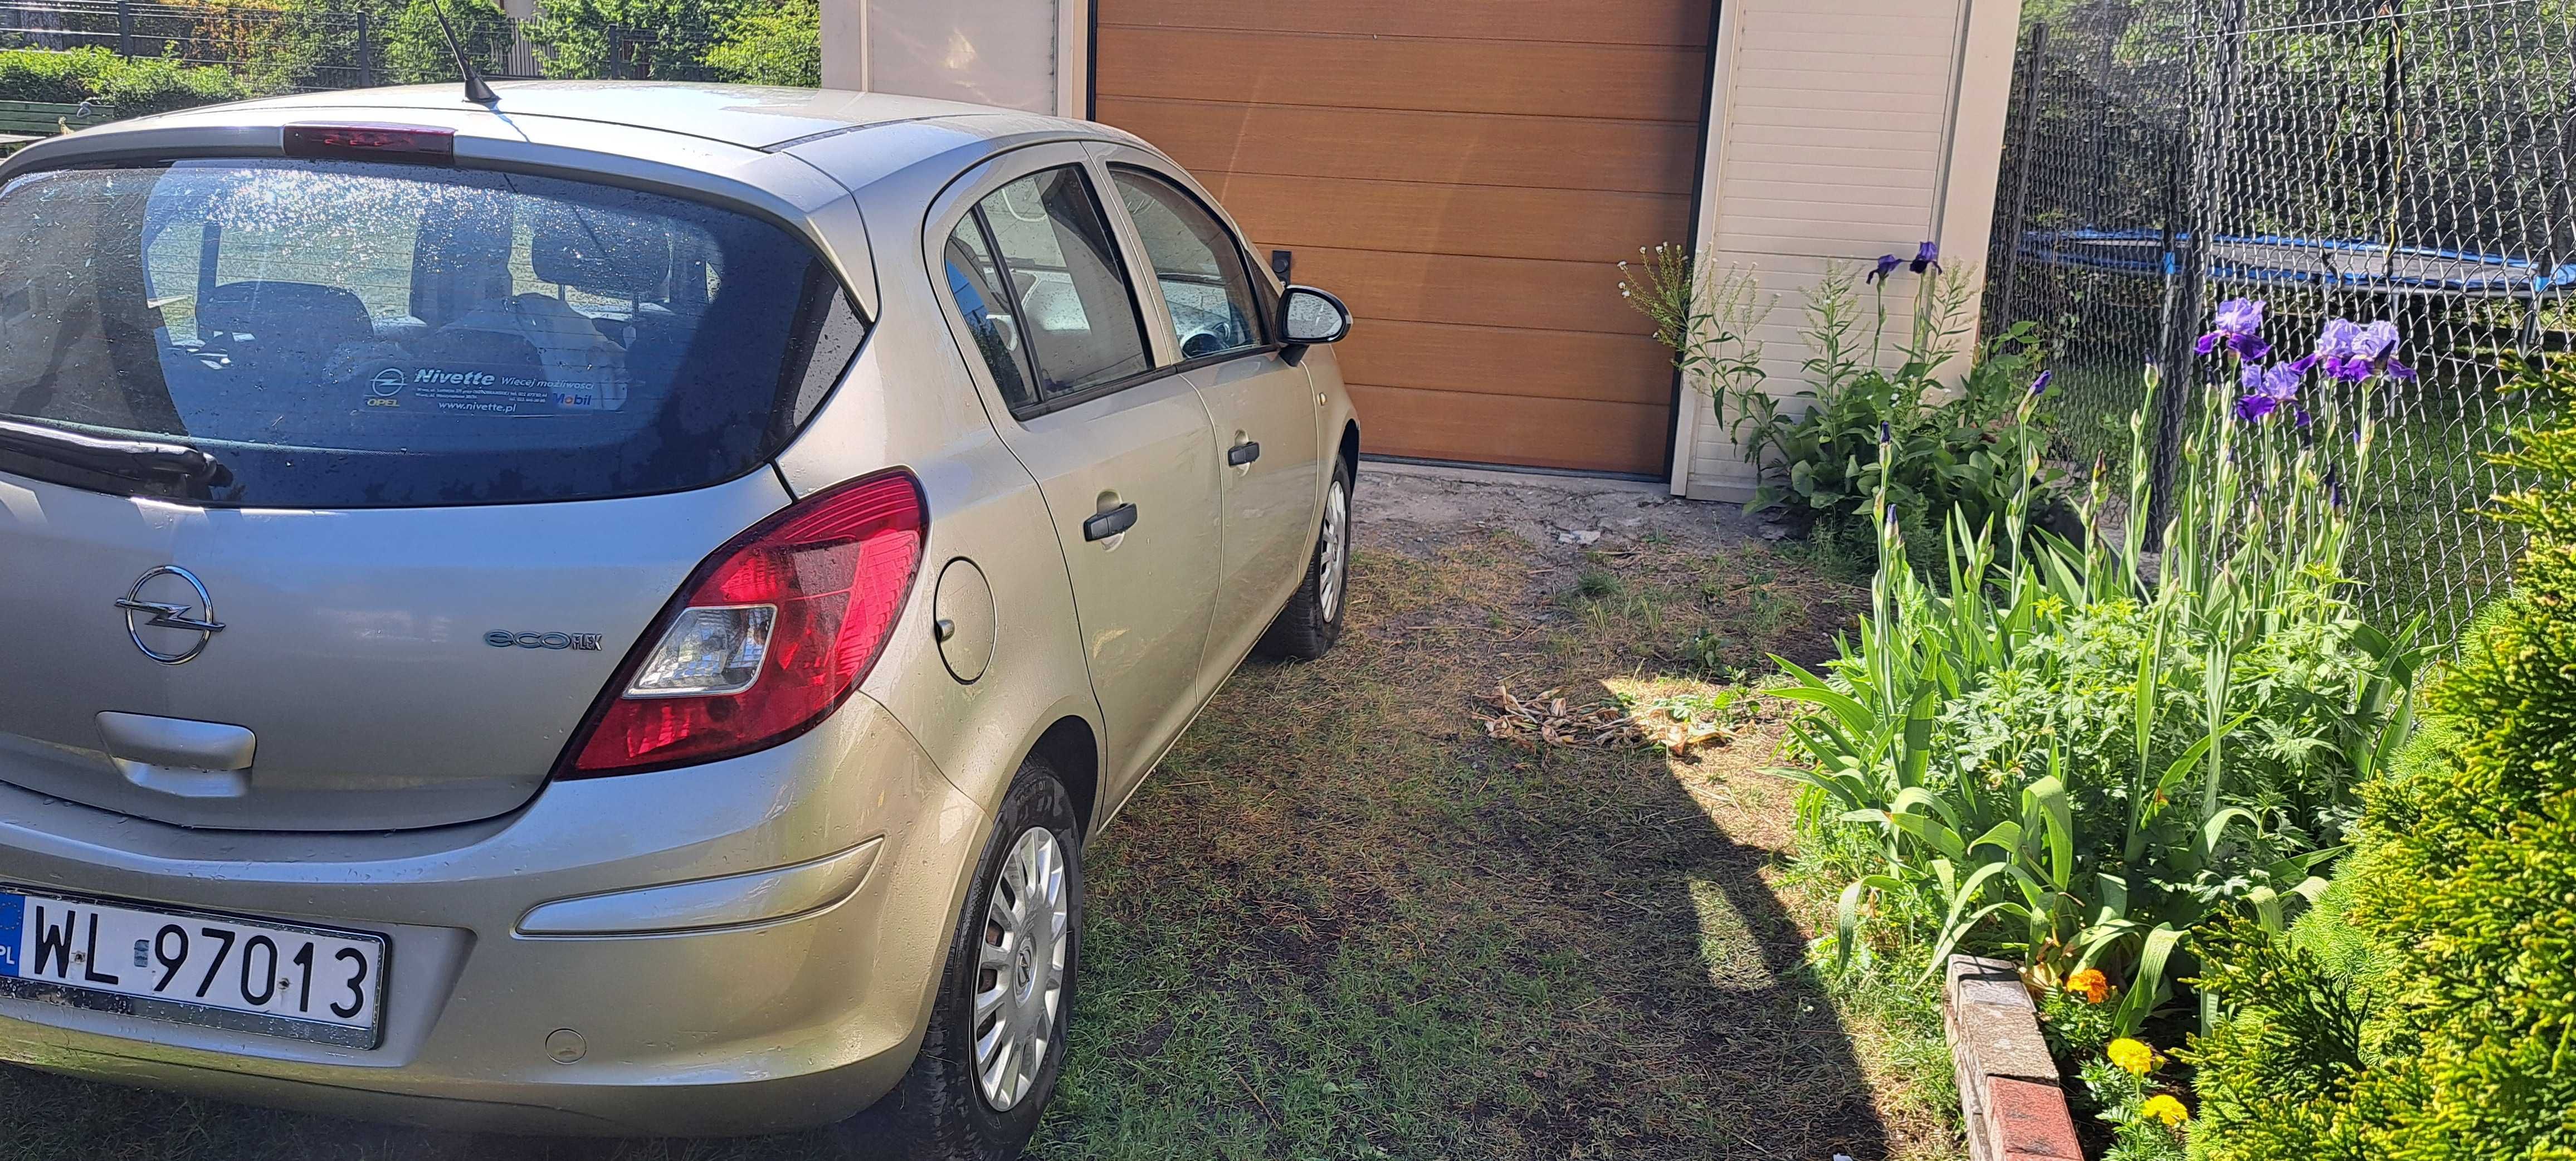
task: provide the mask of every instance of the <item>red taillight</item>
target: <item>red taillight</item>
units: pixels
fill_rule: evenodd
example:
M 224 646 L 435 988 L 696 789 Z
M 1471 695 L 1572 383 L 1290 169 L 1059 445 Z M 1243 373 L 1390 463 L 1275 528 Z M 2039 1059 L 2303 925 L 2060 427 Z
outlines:
M 630 773 L 728 758 L 782 743 L 805 732 L 838 706 L 868 673 L 889 637 L 918 570 L 927 523 L 918 483 L 907 473 L 892 472 L 845 484 L 798 502 L 739 536 L 702 563 L 673 605 L 638 644 L 581 734 L 576 735 L 562 774 L 568 778 Z
M 447 163 L 453 162 L 455 130 L 446 128 L 376 124 L 324 124 L 300 123 L 284 126 L 283 148 L 288 157 L 354 160 L 405 160 Z

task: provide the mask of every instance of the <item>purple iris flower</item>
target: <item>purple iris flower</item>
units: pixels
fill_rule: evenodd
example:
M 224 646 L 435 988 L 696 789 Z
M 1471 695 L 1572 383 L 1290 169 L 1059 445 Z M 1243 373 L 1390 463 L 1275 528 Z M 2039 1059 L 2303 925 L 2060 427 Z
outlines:
M 2341 510 L 2345 504 L 2345 497 L 2339 474 L 2339 468 L 2335 465 L 2329 465 L 2324 481 L 2330 505 L 2337 510 Z
M 2209 355 L 2222 343 L 2242 361 L 2259 360 L 2269 353 L 2271 345 L 2259 337 L 2266 307 L 2265 300 L 2238 298 L 2221 303 L 2215 314 L 2212 331 L 2199 337 L 2194 348 L 2199 355 Z
M 2399 339 L 2397 328 L 2389 320 L 2377 320 L 2365 326 L 2338 317 L 2328 321 L 2320 332 L 2313 358 L 2322 365 L 2329 376 L 2343 382 L 2361 382 L 2376 373 L 2399 379 L 2414 379 L 2415 372 L 2395 360 Z
M 1892 253 L 1881 256 L 1877 261 L 1874 268 L 1864 279 L 1864 283 L 1875 283 L 1883 281 L 1891 275 L 1895 269 L 1904 264 L 1904 260 Z
M 2053 377 L 2053 370 L 2045 370 L 2036 377 L 2029 390 L 2030 395 L 2036 397 L 2044 394 L 2048 388 Z
M 1880 426 L 1879 441 L 1882 446 L 1892 443 L 1892 430 L 1888 422 L 1882 421 Z
M 2296 397 L 2309 365 L 2303 360 L 2266 366 L 2251 361 L 2245 362 L 2240 377 L 2245 393 L 2238 403 L 2236 412 L 2239 419 L 2250 423 L 2262 420 Z M 2300 407 L 2294 411 L 2302 428 L 2310 421 L 2305 409 Z
M 2321 330 L 2316 343 L 2315 356 L 2328 376 L 2339 381 L 2356 382 L 2368 377 L 2368 361 L 2358 356 L 2357 349 L 2361 341 L 2362 327 L 2346 319 L 2336 318 L 2328 321 Z
M 1938 260 L 1939 250 L 1936 242 L 1928 240 L 1920 243 L 1916 255 L 1909 264 L 1910 270 L 1917 275 L 1939 271 L 1940 267 Z
M 2354 354 L 2368 362 L 2374 370 L 2401 379 L 2410 379 L 2415 376 L 2411 369 L 2395 362 L 2396 351 L 2399 343 L 2399 333 L 2393 322 L 2383 319 L 2373 321 L 2362 328 L 2353 348 Z
M 2285 402 L 2295 397 L 2303 380 L 2305 368 L 2296 363 L 2275 364 L 2267 368 L 2259 364 L 2249 362 L 2242 368 L 2241 381 L 2247 393 L 2267 396 L 2276 402 Z

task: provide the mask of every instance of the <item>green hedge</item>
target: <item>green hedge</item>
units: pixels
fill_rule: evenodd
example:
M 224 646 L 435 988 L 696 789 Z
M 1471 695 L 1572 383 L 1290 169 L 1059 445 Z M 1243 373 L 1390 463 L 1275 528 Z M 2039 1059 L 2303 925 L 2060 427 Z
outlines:
M 252 89 L 225 68 L 184 65 L 172 59 L 143 57 L 126 59 L 102 47 L 83 47 L 66 51 L 0 50 L 0 99 L 64 103 L 94 100 L 107 104 L 118 117 L 139 116 L 253 96 Z
M 2231 1015 L 2192 1051 L 2202 1103 L 2192 1150 L 2207 1161 L 2486 1161 L 2501 1158 L 2576 1159 L 2576 419 L 2520 432 L 2519 447 L 2500 461 L 2546 482 L 2498 499 L 2491 512 L 2530 534 L 2513 593 L 2484 612 L 2461 642 L 2459 658 L 2425 696 L 2427 728 L 2369 792 L 2362 840 L 2320 911 L 2285 940 L 2239 930 L 2206 981 Z M 2522 386 L 2576 404 L 2576 368 L 2527 368 Z

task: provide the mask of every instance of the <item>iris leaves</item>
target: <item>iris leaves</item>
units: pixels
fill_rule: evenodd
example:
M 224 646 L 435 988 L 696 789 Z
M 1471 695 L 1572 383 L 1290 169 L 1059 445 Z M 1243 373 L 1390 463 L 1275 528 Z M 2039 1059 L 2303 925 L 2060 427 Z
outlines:
M 1937 577 L 1912 563 L 1890 498 L 1893 455 L 1877 458 L 1880 565 L 1856 640 L 1819 672 L 1781 661 L 1790 683 L 1779 694 L 1812 707 L 1791 729 L 1807 764 L 1781 772 L 1815 787 L 1839 822 L 1872 835 L 1869 860 L 1838 898 L 1835 954 L 1845 960 L 1868 946 L 1863 928 L 1875 915 L 1914 929 L 1930 950 L 1927 975 L 1962 947 L 2015 951 L 2042 984 L 2094 967 L 2122 981 L 2114 1021 L 2125 1035 L 2169 1001 L 2196 927 L 2218 912 L 2240 913 L 2277 929 L 2323 888 L 2313 870 L 2338 852 L 2356 781 L 2387 762 L 2407 728 L 2406 695 L 2420 656 L 2413 630 L 2385 634 L 2355 620 L 2339 573 L 2347 522 L 2326 481 L 2361 477 L 2369 435 L 2342 439 L 2333 412 L 2319 422 L 2323 437 L 2295 443 L 2286 426 L 2252 433 L 2228 421 L 2223 393 L 2216 392 L 2189 441 L 2161 553 L 2149 553 L 2143 520 L 2108 521 L 2099 477 L 2081 506 L 2086 544 L 2027 534 L 2034 487 L 2024 486 L 1993 521 L 1949 513 Z M 2142 466 L 2129 478 L 2126 514 L 2151 511 L 2151 485 Z M 2042 480 L 2034 442 L 2013 478 Z M 2150 402 L 2131 425 L 2143 466 Z

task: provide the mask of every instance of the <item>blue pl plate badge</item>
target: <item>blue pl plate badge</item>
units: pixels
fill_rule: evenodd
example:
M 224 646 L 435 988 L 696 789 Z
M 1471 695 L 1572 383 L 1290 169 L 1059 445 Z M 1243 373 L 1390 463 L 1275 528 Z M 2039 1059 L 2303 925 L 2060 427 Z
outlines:
M 0 977 L 15 977 L 19 976 L 18 950 L 22 942 L 24 896 L 0 893 Z

